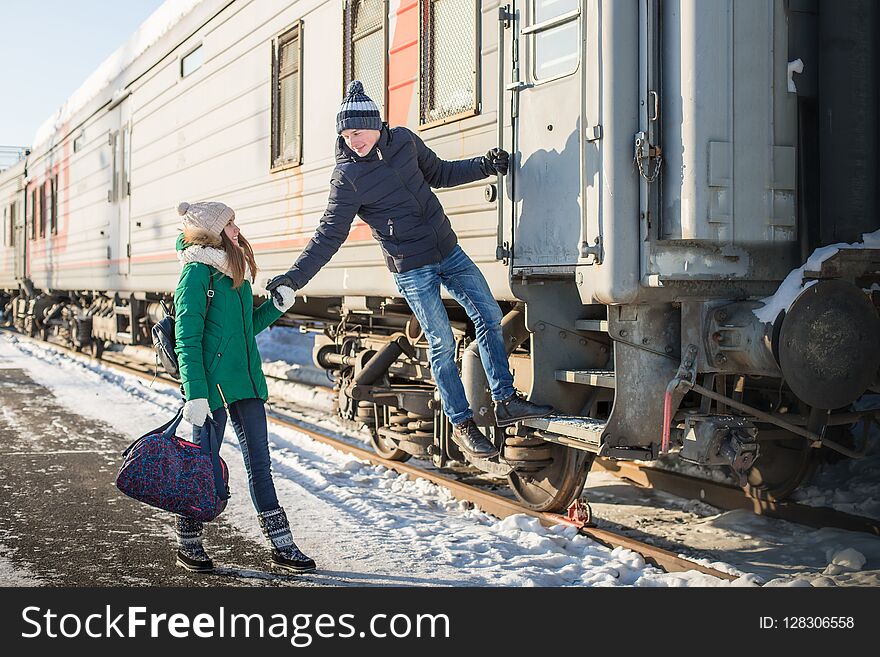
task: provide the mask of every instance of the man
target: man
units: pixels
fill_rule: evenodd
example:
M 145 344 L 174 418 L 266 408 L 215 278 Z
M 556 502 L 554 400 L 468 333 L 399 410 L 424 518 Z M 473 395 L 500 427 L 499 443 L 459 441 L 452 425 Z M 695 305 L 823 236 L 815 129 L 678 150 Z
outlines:
M 476 337 L 492 395 L 497 424 L 504 427 L 526 418 L 544 417 L 553 411 L 552 407 L 534 404 L 520 397 L 514 389 L 501 330 L 502 313 L 481 272 L 459 246 L 451 224 L 431 187 L 451 187 L 507 172 L 509 155 L 501 149 L 492 149 L 483 157 L 450 162 L 439 159 L 416 134 L 404 127 L 390 128 L 382 122 L 376 104 L 365 94 L 360 80 L 351 82 L 337 116 L 336 166 L 332 175 L 328 207 L 312 239 L 286 274 L 273 278 L 266 287 L 281 303 L 292 298 L 332 257 L 347 238 L 354 215 L 358 215 L 371 227 L 373 236 L 379 241 L 396 285 L 417 318 L 428 341 L 432 371 L 442 399 L 444 411 L 454 427 L 452 438 L 470 460 L 493 458 L 499 452 L 475 424 L 455 362 L 455 342 L 440 292 L 441 284 L 465 310 L 476 328 Z

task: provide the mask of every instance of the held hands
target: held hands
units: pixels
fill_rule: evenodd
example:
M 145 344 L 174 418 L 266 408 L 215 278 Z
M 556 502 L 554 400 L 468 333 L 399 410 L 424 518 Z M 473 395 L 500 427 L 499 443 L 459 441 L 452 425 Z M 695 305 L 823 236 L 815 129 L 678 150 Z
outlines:
M 273 299 L 273 303 L 278 310 L 284 312 L 290 308 L 294 302 L 297 288 L 289 275 L 283 274 L 273 278 L 266 284 L 266 288 L 270 293 Z
M 286 285 L 280 285 L 272 291 L 273 304 L 280 312 L 286 312 L 294 304 L 296 296 L 296 290 Z
M 183 411 L 183 419 L 189 422 L 194 426 L 200 427 L 204 426 L 206 419 L 210 414 L 210 409 L 207 399 L 203 398 L 197 398 L 186 402 Z
M 506 175 L 509 167 L 509 152 L 499 148 L 494 148 L 489 150 L 483 158 L 482 168 L 486 175 Z

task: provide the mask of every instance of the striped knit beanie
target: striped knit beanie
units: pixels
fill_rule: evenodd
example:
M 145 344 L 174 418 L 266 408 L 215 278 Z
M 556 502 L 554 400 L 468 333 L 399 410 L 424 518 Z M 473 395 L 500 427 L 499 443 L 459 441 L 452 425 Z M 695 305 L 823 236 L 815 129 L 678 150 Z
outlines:
M 382 122 L 378 106 L 365 94 L 361 81 L 355 80 L 348 85 L 346 96 L 339 109 L 336 120 L 337 134 L 349 129 L 365 129 L 382 130 Z

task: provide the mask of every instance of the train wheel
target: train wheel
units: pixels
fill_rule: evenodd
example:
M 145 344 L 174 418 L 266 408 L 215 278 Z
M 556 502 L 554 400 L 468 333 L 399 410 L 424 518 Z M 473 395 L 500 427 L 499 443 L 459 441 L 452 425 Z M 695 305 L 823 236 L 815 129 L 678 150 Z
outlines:
M 376 453 L 383 458 L 394 461 L 404 462 L 410 459 L 412 455 L 398 448 L 394 441 L 379 435 L 374 426 L 369 426 L 371 445 Z
M 514 472 L 508 475 L 508 482 L 521 503 L 531 510 L 541 512 L 549 511 L 562 512 L 581 494 L 588 473 L 594 458 L 594 454 L 552 443 L 548 443 L 552 460 L 550 464 L 534 472 Z
M 778 501 L 787 497 L 811 476 L 817 464 L 817 450 L 812 448 L 806 440 L 797 436 L 793 437 L 761 442 L 759 456 L 754 465 L 748 473 L 747 484 L 744 489 L 749 496 L 759 500 Z

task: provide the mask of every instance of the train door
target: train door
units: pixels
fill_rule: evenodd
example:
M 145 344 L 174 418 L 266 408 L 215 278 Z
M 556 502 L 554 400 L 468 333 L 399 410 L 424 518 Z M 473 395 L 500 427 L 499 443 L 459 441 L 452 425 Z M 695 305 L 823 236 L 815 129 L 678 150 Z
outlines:
M 114 207 L 111 216 L 111 248 L 113 255 L 112 260 L 117 263 L 117 273 L 122 276 L 127 276 L 130 270 L 131 247 L 130 242 L 130 179 L 131 157 L 131 112 L 130 97 L 126 97 L 118 106 L 119 120 L 119 129 L 111 133 L 109 141 L 111 149 L 111 187 L 108 193 L 108 198 Z
M 514 272 L 539 268 L 550 270 L 569 270 L 578 262 L 583 208 L 582 193 L 583 159 L 581 151 L 585 130 L 581 123 L 584 109 L 581 67 L 583 36 L 582 0 L 517 0 L 513 6 L 513 34 L 507 66 L 511 66 L 509 108 L 513 133 L 514 164 L 508 185 L 513 203 L 513 226 L 509 251 Z
M 22 280 L 26 275 L 26 249 L 25 214 L 24 202 L 25 194 L 22 194 L 18 197 L 22 200 L 12 204 L 11 217 L 13 223 L 12 242 L 14 256 L 14 271 L 16 280 Z

